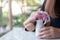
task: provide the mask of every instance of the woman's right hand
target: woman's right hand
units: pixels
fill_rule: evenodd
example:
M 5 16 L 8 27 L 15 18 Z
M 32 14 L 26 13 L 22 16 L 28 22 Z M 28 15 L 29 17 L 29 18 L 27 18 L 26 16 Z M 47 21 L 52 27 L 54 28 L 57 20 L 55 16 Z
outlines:
M 24 26 L 27 30 L 32 31 L 35 29 L 34 22 L 35 21 L 34 17 L 29 17 L 26 21 L 25 20 L 23 24 Z

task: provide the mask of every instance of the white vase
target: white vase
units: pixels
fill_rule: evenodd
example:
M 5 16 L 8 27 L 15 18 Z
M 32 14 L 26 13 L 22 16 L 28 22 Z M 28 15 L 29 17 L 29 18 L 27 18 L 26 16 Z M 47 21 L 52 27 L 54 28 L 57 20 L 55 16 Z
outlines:
M 37 24 L 36 22 L 36 31 L 35 36 L 36 34 L 36 40 L 41 40 L 37 38 L 37 37 L 39 33 L 38 31 L 43 27 L 44 27 L 44 25 L 43 20 L 36 20 Z

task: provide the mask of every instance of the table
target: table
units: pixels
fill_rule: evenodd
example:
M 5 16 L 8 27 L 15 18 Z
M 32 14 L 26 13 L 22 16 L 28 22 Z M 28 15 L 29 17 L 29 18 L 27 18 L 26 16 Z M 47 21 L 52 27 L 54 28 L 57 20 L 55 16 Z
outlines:
M 4 35 L 5 36 L 0 37 L 0 40 L 36 40 L 35 37 L 36 39 L 35 34 L 35 32 L 28 32 L 23 29 L 25 28 L 13 28 L 13 30 L 12 30 Z M 60 40 L 60 39 L 39 39 L 42 40 Z

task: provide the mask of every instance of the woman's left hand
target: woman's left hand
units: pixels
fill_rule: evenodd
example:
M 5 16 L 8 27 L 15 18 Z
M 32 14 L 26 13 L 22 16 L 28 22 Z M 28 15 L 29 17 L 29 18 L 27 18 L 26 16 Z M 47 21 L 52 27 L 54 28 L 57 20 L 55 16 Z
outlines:
M 59 28 L 55 28 L 51 26 L 49 27 L 44 27 L 39 30 L 39 33 L 38 38 L 46 39 L 47 38 L 59 38 L 60 36 L 60 29 Z

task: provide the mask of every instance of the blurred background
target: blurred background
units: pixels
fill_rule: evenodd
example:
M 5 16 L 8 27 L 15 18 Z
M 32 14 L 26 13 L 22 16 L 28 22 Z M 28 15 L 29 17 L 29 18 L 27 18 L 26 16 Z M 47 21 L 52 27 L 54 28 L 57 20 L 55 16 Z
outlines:
M 1 36 L 0 34 L 1 37 L 2 33 L 4 34 L 10 30 L 14 29 L 12 28 L 15 27 L 23 27 L 23 22 L 28 18 L 32 11 L 33 12 L 39 10 L 40 10 L 41 7 L 44 1 L 45 0 L 0 0 L 0 32 Z

